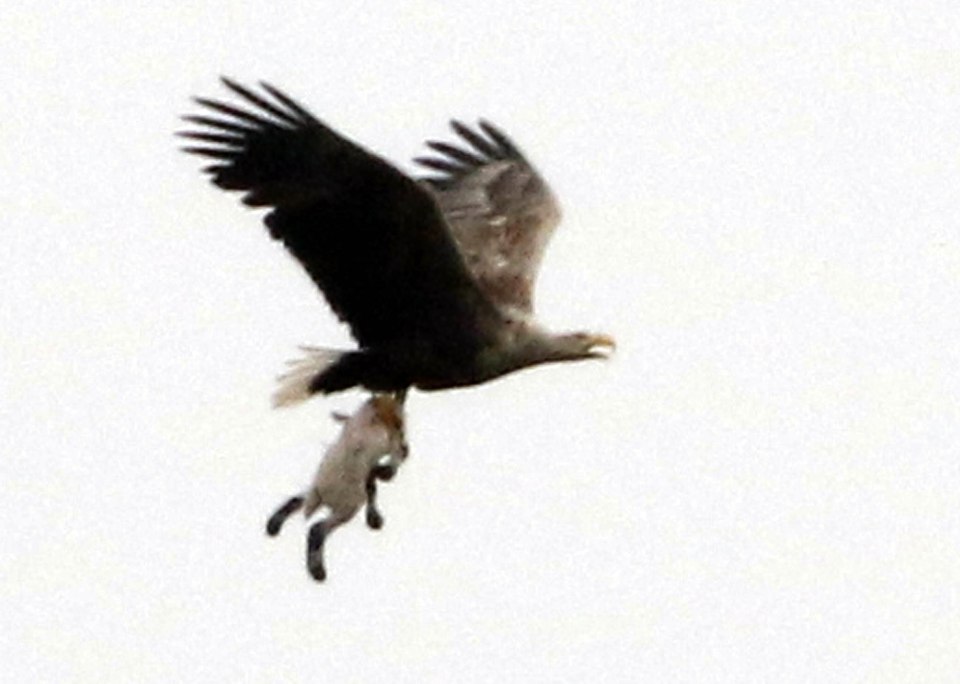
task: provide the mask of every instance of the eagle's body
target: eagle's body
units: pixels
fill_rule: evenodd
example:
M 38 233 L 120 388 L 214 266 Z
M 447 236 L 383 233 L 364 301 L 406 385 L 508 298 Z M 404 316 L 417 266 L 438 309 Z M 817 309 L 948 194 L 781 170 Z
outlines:
M 452 127 L 470 147 L 428 142 L 441 156 L 416 160 L 440 174 L 418 181 L 339 135 L 283 93 L 264 83 L 262 96 L 225 79 L 223 83 L 253 107 L 249 110 L 207 99 L 196 101 L 217 115 L 184 117 L 202 128 L 181 134 L 204 143 L 185 150 L 217 160 L 205 169 L 218 187 L 244 192 L 244 204 L 271 209 L 264 220 L 271 233 L 302 264 L 338 316 L 348 324 L 360 348 L 350 351 L 313 350 L 283 378 L 277 404 L 293 403 L 315 393 L 331 393 L 359 385 L 375 391 L 402 392 L 413 386 L 427 391 L 476 384 L 535 364 L 598 357 L 597 347 L 613 347 L 611 337 L 582 333 L 552 336 L 533 322 L 532 292 L 539 262 L 561 214 L 549 188 L 510 140 L 490 124 L 481 121 L 479 133 L 453 121 Z

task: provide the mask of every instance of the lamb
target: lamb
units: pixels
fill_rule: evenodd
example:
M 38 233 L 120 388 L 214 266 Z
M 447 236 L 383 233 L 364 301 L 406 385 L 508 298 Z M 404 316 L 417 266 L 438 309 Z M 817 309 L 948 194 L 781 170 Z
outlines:
M 315 580 L 323 581 L 326 577 L 323 555 L 323 544 L 332 531 L 352 519 L 361 506 L 366 502 L 366 523 L 372 530 L 380 529 L 385 521 L 376 506 L 376 480 L 390 481 L 408 455 L 402 402 L 391 395 L 381 394 L 369 398 L 352 416 L 336 413 L 332 416 L 343 425 L 339 437 L 326 451 L 310 487 L 281 505 L 267 522 L 266 531 L 269 536 L 277 536 L 287 518 L 302 508 L 308 520 L 320 506 L 330 509 L 327 516 L 310 527 L 307 540 L 306 561 L 308 571 Z

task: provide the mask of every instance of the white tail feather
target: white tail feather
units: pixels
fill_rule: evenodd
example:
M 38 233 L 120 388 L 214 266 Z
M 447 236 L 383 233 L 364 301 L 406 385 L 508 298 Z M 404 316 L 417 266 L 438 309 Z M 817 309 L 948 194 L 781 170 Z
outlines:
M 311 398 L 310 385 L 314 378 L 341 358 L 345 352 L 333 349 L 305 346 L 299 348 L 307 354 L 303 358 L 287 361 L 289 369 L 278 377 L 279 386 L 273 395 L 272 400 L 274 408 L 286 407 L 298 404 Z

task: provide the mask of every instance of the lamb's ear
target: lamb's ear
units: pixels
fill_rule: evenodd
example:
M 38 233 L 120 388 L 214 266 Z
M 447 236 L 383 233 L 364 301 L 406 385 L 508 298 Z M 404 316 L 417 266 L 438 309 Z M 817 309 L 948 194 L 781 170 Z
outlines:
M 338 422 L 343 423 L 348 421 L 350 416 L 340 412 L 335 411 L 331 412 L 331 416 L 334 420 Z

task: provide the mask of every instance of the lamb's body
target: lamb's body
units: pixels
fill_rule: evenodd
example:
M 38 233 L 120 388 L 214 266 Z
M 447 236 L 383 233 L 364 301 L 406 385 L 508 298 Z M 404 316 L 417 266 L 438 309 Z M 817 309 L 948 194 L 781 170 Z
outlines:
M 378 395 L 368 400 L 351 416 L 333 415 L 344 424 L 339 437 L 326 451 L 310 487 L 301 494 L 291 498 L 272 515 L 267 524 L 267 533 L 272 536 L 278 534 L 285 520 L 300 508 L 308 519 L 321 507 L 329 508 L 329 514 L 310 528 L 307 546 L 307 567 L 313 577 L 321 582 L 324 578 L 323 543 L 330 532 L 352 519 L 362 505 L 367 504 L 367 525 L 376 530 L 382 526 L 383 519 L 376 507 L 376 480 L 390 480 L 407 456 L 408 450 L 405 437 L 402 404 L 391 395 Z

